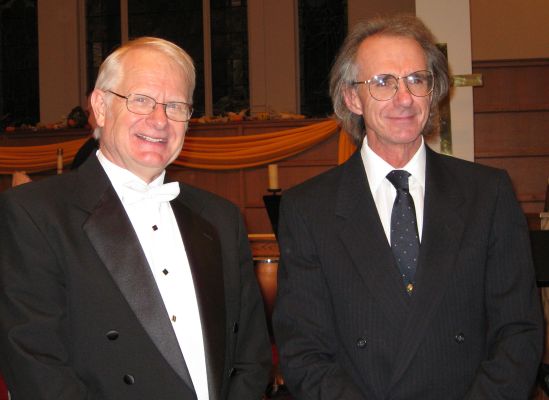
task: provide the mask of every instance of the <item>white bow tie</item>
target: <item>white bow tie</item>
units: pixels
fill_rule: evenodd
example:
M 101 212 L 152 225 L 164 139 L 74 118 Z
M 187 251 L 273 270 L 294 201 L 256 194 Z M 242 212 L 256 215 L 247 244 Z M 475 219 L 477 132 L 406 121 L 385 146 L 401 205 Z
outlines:
M 131 182 L 122 186 L 122 194 L 123 202 L 129 205 L 137 203 L 144 200 L 150 200 L 158 203 L 171 201 L 179 195 L 180 191 L 179 182 L 172 182 L 153 187 L 142 185 L 138 183 Z

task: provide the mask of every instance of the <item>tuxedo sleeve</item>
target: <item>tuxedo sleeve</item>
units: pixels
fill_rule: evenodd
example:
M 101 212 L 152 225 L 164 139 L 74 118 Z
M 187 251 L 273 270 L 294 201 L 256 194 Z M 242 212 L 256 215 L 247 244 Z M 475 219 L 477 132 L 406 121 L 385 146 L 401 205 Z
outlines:
M 93 399 L 69 365 L 68 347 L 70 340 L 67 335 L 66 290 L 66 282 L 57 257 L 51 247 L 43 228 L 22 205 L 16 202 L 13 196 L 2 194 L 0 201 L 0 366 L 13 399 L 22 400 L 68 400 Z
M 240 277 L 240 310 L 239 327 L 231 327 L 238 338 L 235 347 L 233 368 L 228 372 L 231 376 L 228 396 L 228 400 L 238 400 L 242 399 L 261 400 L 267 386 L 268 379 L 272 364 L 270 344 L 268 336 L 263 302 L 255 275 L 249 243 L 246 231 L 239 211 L 235 208 L 238 221 L 236 225 L 238 229 L 238 262 Z
M 339 341 L 336 336 L 336 327 L 328 289 L 315 246 L 310 230 L 310 226 L 303 218 L 304 213 L 300 211 L 293 199 L 284 196 L 281 203 L 279 226 L 279 239 L 281 258 L 278 280 L 278 291 L 273 320 L 276 342 L 280 356 L 280 365 L 285 382 L 293 396 L 299 399 L 350 400 L 365 400 L 359 388 L 338 363 L 342 349 L 338 348 Z
M 486 316 L 486 342 L 491 345 L 488 353 L 480 366 L 466 399 L 484 399 L 488 400 L 507 399 L 524 399 L 529 398 L 541 357 L 543 338 L 542 318 L 538 291 L 536 287 L 527 226 L 523 213 L 514 195 L 511 183 L 507 174 L 502 172 L 499 177 L 499 182 L 492 219 L 492 223 L 487 250 L 485 298 Z

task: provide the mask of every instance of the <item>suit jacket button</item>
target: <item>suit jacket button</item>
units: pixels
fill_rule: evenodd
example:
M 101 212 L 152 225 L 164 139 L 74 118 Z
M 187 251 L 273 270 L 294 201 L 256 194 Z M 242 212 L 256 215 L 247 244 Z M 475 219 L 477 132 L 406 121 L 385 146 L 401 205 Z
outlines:
M 236 321 L 233 325 L 233 333 L 237 333 L 239 329 L 238 321 L 237 323 Z
M 364 337 L 360 338 L 359 338 L 356 343 L 356 346 L 361 349 L 366 347 L 367 343 L 366 338 L 362 338 Z
M 465 335 L 462 333 L 457 333 L 459 334 L 455 335 L 454 340 L 459 344 L 463 343 L 465 340 Z
M 123 378 L 124 382 L 129 385 L 133 385 L 135 383 L 135 379 L 133 375 L 129 374 L 125 374 Z
M 111 330 L 107 332 L 106 335 L 107 338 L 112 341 L 117 339 L 119 336 L 119 332 L 115 330 Z
M 230 368 L 228 372 L 228 376 L 231 377 L 235 375 L 236 374 L 236 370 L 233 366 L 232 368 Z

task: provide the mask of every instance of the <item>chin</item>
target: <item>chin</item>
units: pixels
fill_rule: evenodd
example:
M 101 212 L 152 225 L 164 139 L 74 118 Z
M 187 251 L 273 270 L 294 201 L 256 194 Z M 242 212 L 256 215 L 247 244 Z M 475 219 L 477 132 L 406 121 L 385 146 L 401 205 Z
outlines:
M 158 159 L 152 160 L 149 158 L 145 159 L 137 159 L 135 160 L 135 164 L 139 166 L 139 168 L 144 169 L 142 170 L 156 171 L 160 171 L 160 172 L 165 169 L 165 168 L 168 164 L 162 159 L 162 160 Z

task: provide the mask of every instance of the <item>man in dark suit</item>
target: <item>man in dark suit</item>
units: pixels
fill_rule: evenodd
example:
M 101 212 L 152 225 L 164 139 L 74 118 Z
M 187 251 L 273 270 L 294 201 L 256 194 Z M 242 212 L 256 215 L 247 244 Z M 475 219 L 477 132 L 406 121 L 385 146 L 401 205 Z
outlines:
M 262 399 L 270 367 L 270 350 L 262 301 L 253 270 L 247 235 L 237 208 L 224 199 L 177 182 L 163 184 L 165 168 L 180 153 L 190 117 L 195 75 L 191 58 L 173 43 L 154 38 L 141 38 L 124 45 L 107 58 L 101 67 L 91 101 L 100 131 L 100 150 L 76 171 L 7 191 L 0 196 L 0 366 L 13 400 L 108 399 L 115 400 L 164 399 Z
M 281 262 L 274 318 L 275 337 L 280 353 L 280 363 L 286 384 L 297 399 L 354 400 L 527 399 L 534 382 L 542 348 L 542 323 L 529 246 L 526 222 L 505 172 L 435 153 L 424 144 L 423 136 L 435 121 L 438 102 L 447 95 L 449 78 L 446 63 L 427 28 L 415 17 L 402 16 L 372 20 L 358 25 L 348 36 L 332 69 L 330 88 L 336 114 L 360 148 L 346 163 L 286 192 L 282 200 L 279 225 Z

